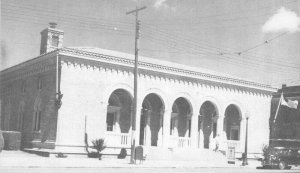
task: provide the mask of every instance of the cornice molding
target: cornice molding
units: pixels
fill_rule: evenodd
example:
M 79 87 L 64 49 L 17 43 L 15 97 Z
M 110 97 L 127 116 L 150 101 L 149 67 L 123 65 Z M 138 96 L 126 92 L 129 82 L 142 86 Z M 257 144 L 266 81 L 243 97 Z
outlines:
M 6 83 L 12 81 L 22 79 L 27 77 L 30 76 L 52 70 L 56 68 L 55 64 L 55 60 L 53 59 L 48 58 L 46 59 L 43 58 L 42 60 L 35 59 L 34 61 L 31 61 L 25 64 L 21 64 L 18 66 L 8 69 L 8 71 L 1 72 L 0 79 L 0 80 L 2 83 Z
M 264 91 L 271 92 L 277 91 L 277 89 L 270 86 L 254 82 L 223 76 L 219 76 L 217 75 L 200 72 L 192 71 L 187 69 L 183 69 L 157 64 L 147 62 L 139 61 L 139 69 L 143 69 L 152 71 L 161 72 L 169 74 L 173 74 L 181 76 L 196 78 L 204 80 L 208 80 L 213 82 L 222 83 L 241 86 L 242 87 L 247 87 Z M 134 63 L 134 60 L 128 59 L 126 58 L 107 55 L 75 49 L 73 48 L 64 48 L 60 50 L 60 54 L 63 54 L 69 56 L 79 56 L 79 58 L 91 59 L 112 64 L 121 65 L 131 67 L 133 67 Z
M 13 80 L 17 78 L 22 78 L 22 76 L 31 75 L 51 69 L 56 67 L 46 67 L 50 65 L 44 64 L 42 62 L 53 62 L 55 65 L 56 55 L 59 55 L 62 60 L 62 63 L 70 64 L 93 70 L 106 71 L 114 69 L 116 73 L 123 72 L 130 76 L 133 72 L 134 60 L 126 58 L 107 55 L 91 52 L 70 48 L 63 48 L 38 56 L 38 57 L 1 71 L 0 78 L 2 82 L 9 80 Z M 181 83 L 185 85 L 193 85 L 211 89 L 219 90 L 223 88 L 231 92 L 234 90 L 243 91 L 251 93 L 264 93 L 268 95 L 278 90 L 269 86 L 249 81 L 221 76 L 184 69 L 146 62 L 140 61 L 139 64 L 139 69 L 140 77 L 145 77 L 146 80 L 153 79 L 158 79 L 161 81 L 169 81 L 175 83 Z M 35 66 L 39 61 L 41 65 L 34 68 L 29 68 L 31 70 L 27 70 L 29 66 Z M 49 61 L 45 60 L 49 58 Z

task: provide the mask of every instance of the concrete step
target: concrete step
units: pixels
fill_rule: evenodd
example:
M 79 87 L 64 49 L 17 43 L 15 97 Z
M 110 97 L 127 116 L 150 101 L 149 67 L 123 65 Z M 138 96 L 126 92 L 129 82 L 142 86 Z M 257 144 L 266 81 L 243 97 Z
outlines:
M 205 149 L 192 149 L 188 148 L 182 149 L 178 149 L 158 148 L 151 147 L 146 149 L 147 151 L 147 155 L 146 160 L 159 160 L 180 161 L 189 161 L 210 162 L 215 162 L 224 164 L 227 163 L 227 159 L 223 153 L 219 152 L 215 152 L 211 150 Z
M 172 160 L 173 154 L 173 150 L 168 148 L 152 147 L 147 147 L 149 148 L 145 148 L 146 159 L 149 160 Z

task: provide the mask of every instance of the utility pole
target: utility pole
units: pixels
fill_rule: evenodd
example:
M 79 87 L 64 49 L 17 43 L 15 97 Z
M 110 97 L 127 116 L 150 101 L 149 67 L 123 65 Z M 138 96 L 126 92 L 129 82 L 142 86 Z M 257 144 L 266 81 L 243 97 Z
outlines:
M 135 37 L 135 54 L 134 73 L 134 91 L 133 108 L 133 112 L 131 118 L 132 133 L 131 136 L 131 152 L 130 163 L 132 164 L 134 163 L 135 145 L 135 137 L 136 123 L 137 105 L 137 92 L 138 74 L 138 55 L 139 47 L 138 49 L 139 43 L 138 45 L 139 37 L 140 22 L 138 19 L 138 12 L 145 9 L 147 7 L 145 6 L 140 8 L 136 7 L 136 9 L 128 12 L 126 13 L 127 15 L 130 14 L 135 13 L 136 18 Z

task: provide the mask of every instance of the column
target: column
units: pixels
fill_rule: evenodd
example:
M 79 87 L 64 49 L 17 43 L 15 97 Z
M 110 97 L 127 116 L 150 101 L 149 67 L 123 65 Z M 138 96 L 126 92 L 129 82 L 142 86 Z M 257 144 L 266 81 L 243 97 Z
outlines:
M 191 120 L 191 114 L 185 116 L 187 117 L 186 120 L 186 131 L 184 137 L 187 138 L 189 137 L 189 120 Z
M 217 121 L 217 139 L 219 143 L 219 149 L 221 150 L 225 150 L 228 148 L 225 145 L 227 140 L 226 133 L 225 131 L 224 133 L 224 116 L 222 115 L 220 115 Z
M 115 129 L 116 134 L 117 133 L 121 133 L 120 124 L 120 110 L 117 110 L 116 112 L 116 116 Z
M 217 120 L 217 135 L 222 135 L 224 122 L 224 116 L 219 116 Z
M 201 122 L 200 126 L 200 130 L 198 132 L 198 148 L 199 148 L 203 149 L 204 147 L 204 138 L 203 129 L 204 123 L 203 119 L 204 115 L 200 115 L 200 124 Z
M 241 150 L 239 151 L 244 152 L 245 141 L 246 129 L 246 118 L 243 117 L 241 121 L 240 122 L 240 136 L 239 140 L 240 142 L 240 146 L 238 150 Z
M 164 114 L 163 127 L 163 146 L 164 148 L 168 148 L 169 146 L 170 130 L 170 126 L 171 114 L 171 110 L 165 110 Z
M 151 121 L 151 117 L 152 111 L 150 110 L 148 111 L 147 112 L 146 119 L 147 119 L 146 123 L 145 132 L 144 139 L 145 137 L 145 145 L 147 146 L 151 146 L 151 131 L 150 127 Z
M 198 114 L 200 114 L 196 111 L 194 111 L 191 118 L 191 143 L 192 141 L 191 147 L 193 148 L 197 148 L 198 144 L 197 146 L 198 142 Z
M 174 125 L 175 123 L 174 128 L 174 132 L 173 136 L 178 137 L 179 136 L 178 133 L 178 118 L 179 114 L 177 114 L 177 116 L 175 117 L 175 121 Z
M 162 109 L 159 114 L 159 119 L 160 117 L 159 122 L 159 126 L 158 137 L 157 146 L 162 146 L 163 142 L 162 143 L 163 139 L 162 140 L 163 136 L 163 118 L 164 112 Z

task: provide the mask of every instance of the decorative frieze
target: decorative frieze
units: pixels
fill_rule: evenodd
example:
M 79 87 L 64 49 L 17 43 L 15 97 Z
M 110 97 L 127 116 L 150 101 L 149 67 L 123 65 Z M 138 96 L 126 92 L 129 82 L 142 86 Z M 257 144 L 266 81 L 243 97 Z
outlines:
M 20 80 L 28 77 L 31 76 L 45 72 L 50 70 L 54 70 L 56 68 L 55 64 L 51 63 L 50 62 L 46 60 L 46 62 L 40 62 L 36 64 L 33 64 L 25 68 L 19 69 L 15 71 L 9 72 L 11 73 L 1 74 L 1 82 L 3 83 L 7 83 L 16 80 Z
M 160 71 L 172 72 L 184 74 L 188 76 L 195 76 L 203 78 L 203 77 L 209 80 L 212 80 L 223 81 L 226 83 L 238 84 L 241 86 L 248 85 L 251 87 L 274 90 L 274 88 L 269 87 L 269 86 L 253 82 L 222 76 L 199 72 L 189 70 L 166 66 L 161 64 L 154 64 L 146 62 L 141 62 L 140 60 L 139 65 L 139 67 L 145 69 L 152 69 L 155 71 L 159 70 Z M 134 61 L 133 60 L 120 57 L 111 56 L 105 55 L 99 53 L 95 53 L 91 52 L 68 48 L 67 48 L 60 50 L 63 52 L 74 54 L 83 55 L 95 58 L 100 60 L 111 61 L 111 63 L 123 63 L 129 65 L 133 65 Z

